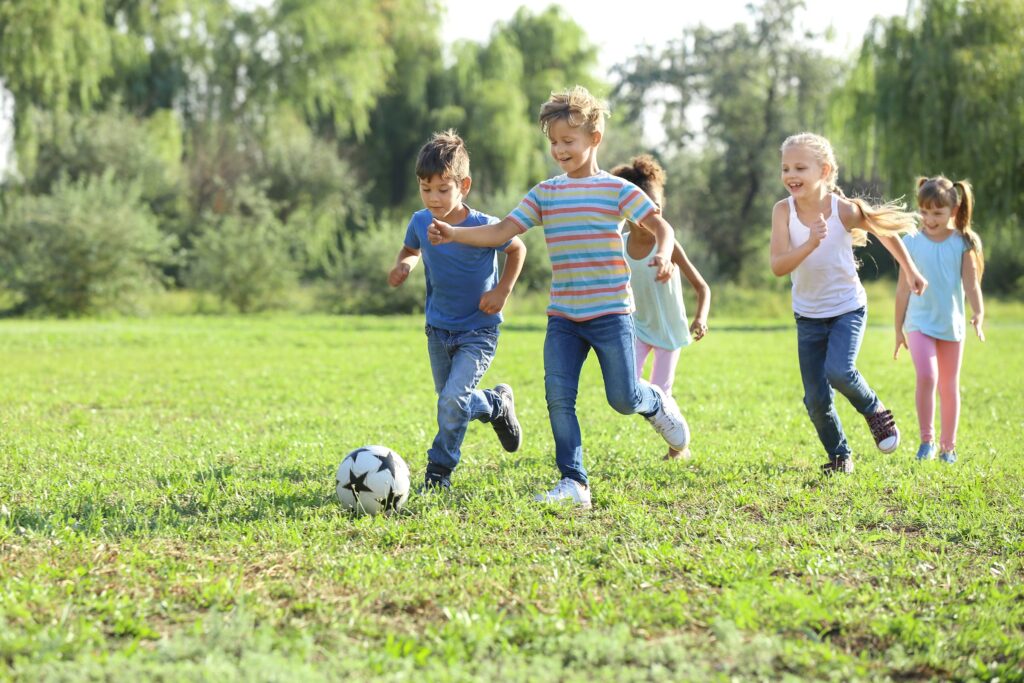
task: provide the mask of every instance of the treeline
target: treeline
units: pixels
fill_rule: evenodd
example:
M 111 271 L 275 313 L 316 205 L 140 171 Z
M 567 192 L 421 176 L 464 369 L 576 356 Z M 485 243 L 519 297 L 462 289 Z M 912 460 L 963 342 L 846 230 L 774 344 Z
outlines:
M 314 293 L 322 311 L 370 313 L 416 310 L 423 303 L 419 277 L 400 290 L 388 291 L 383 279 L 418 200 L 412 165 L 417 149 L 432 131 L 455 126 L 469 143 L 475 184 L 469 203 L 494 215 L 506 213 L 533 183 L 553 173 L 534 114 L 549 92 L 578 82 L 609 96 L 614 114 L 601 159 L 606 167 L 646 150 L 656 154 L 669 171 L 666 213 L 701 268 L 720 281 L 779 286 L 765 267 L 770 205 L 780 195 L 777 146 L 787 134 L 809 128 L 832 136 L 840 155 L 842 185 L 848 191 L 891 196 L 911 193 L 915 174 L 940 172 L 974 180 L 978 198 L 978 228 L 987 246 L 987 287 L 1017 294 L 1024 289 L 1024 259 L 1019 226 L 1024 192 L 1024 79 L 1018 46 L 1024 43 L 1024 0 L 929 0 L 915 4 L 912 16 L 874 24 L 853 64 L 829 58 L 792 24 L 794 0 L 765 0 L 728 30 L 687 27 L 668 49 L 639 54 L 617 68 L 610 84 L 597 76 L 597 53 L 578 24 L 557 7 L 537 14 L 521 9 L 478 41 L 458 43 L 446 54 L 441 35 L 441 5 L 430 0 L 281 0 L 249 10 L 224 0 L 80 0 L 71 4 L 10 0 L 0 5 L 0 79 L 15 101 L 15 171 L 0 179 L 0 307 L 9 315 L 76 315 L 111 309 L 131 309 L 147 291 L 183 287 L 213 294 L 229 309 L 248 311 L 282 305 L 299 283 Z M 649 111 L 663 112 L 667 142 L 654 151 L 641 148 L 641 121 Z M 548 266 L 537 234 L 522 286 L 546 289 Z M 887 258 L 866 258 L 867 270 L 885 271 Z

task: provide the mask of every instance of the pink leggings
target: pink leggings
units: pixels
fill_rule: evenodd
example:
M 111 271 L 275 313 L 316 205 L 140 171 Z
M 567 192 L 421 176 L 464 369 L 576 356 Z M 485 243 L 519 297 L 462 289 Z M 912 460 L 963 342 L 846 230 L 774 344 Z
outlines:
M 655 353 L 650 382 L 663 390 L 666 395 L 670 396 L 680 352 L 680 349 L 670 350 L 650 345 L 636 338 L 636 371 L 637 377 L 642 377 L 642 371 L 646 360 L 651 351 Z
M 941 423 L 942 431 L 940 445 L 941 451 L 954 451 L 960 408 L 959 377 L 964 343 L 936 339 L 917 331 L 912 331 L 907 334 L 908 345 L 916 370 L 916 404 L 922 442 L 934 442 L 935 391 L 937 387 L 941 404 Z

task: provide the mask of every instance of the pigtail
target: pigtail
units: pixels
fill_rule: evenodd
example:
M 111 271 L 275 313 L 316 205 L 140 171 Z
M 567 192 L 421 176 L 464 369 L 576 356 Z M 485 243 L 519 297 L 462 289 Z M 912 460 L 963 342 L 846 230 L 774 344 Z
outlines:
M 969 248 L 971 258 L 975 259 L 977 269 L 980 280 L 984 270 L 984 258 L 980 239 L 977 234 L 972 228 L 972 220 L 974 204 L 973 188 L 967 180 L 953 182 L 952 185 L 959 197 L 959 202 L 954 219 L 954 225 L 961 233 Z

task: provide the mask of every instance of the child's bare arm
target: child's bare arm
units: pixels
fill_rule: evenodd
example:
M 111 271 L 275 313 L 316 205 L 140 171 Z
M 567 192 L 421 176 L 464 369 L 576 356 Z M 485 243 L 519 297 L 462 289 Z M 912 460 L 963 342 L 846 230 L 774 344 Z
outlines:
M 707 332 L 707 322 L 711 299 L 710 287 L 696 268 L 688 258 L 680 244 L 676 241 L 674 245 L 672 261 L 677 266 L 693 288 L 697 297 L 696 313 L 690 327 L 690 331 L 696 340 L 700 340 Z
M 495 288 L 483 294 L 480 301 L 479 307 L 484 313 L 493 314 L 500 312 L 504 306 L 521 272 L 525 259 L 527 249 L 520 237 L 513 237 L 510 244 L 504 251 L 507 256 L 502 274 Z
M 965 288 L 965 293 L 973 312 L 971 323 L 981 341 L 986 341 L 983 329 L 985 311 L 981 288 L 977 257 L 973 251 L 964 252 L 961 275 Z
M 480 247 L 496 247 L 501 245 L 520 234 L 521 230 L 518 224 L 506 217 L 502 220 L 496 223 L 484 226 L 472 227 L 454 227 L 443 221 L 434 219 L 428 231 L 428 238 L 433 245 L 455 242 Z
M 894 317 L 895 333 L 895 345 L 893 358 L 897 360 L 899 351 L 901 346 L 907 349 L 907 344 L 904 329 L 906 314 L 909 303 L 910 289 L 910 285 L 905 277 L 898 277 L 897 286 L 895 297 L 895 313 Z
M 395 265 L 389 273 L 388 280 L 388 284 L 392 287 L 398 287 L 406 280 L 410 272 L 416 265 L 420 257 L 420 251 L 403 245 L 397 256 Z
M 659 282 L 667 282 L 673 271 L 672 254 L 675 243 L 674 232 L 670 224 L 658 213 L 653 212 L 641 221 L 641 225 L 649 230 L 654 234 L 657 245 L 657 250 L 653 258 L 649 261 L 648 265 L 657 269 L 655 279 Z
M 787 202 L 781 201 L 774 206 L 772 218 L 772 228 L 770 244 L 770 261 L 773 274 L 780 277 L 789 274 L 799 266 L 817 247 L 827 234 L 827 227 L 823 218 L 811 227 L 810 235 L 807 241 L 797 247 L 792 246 L 789 230 L 789 208 Z

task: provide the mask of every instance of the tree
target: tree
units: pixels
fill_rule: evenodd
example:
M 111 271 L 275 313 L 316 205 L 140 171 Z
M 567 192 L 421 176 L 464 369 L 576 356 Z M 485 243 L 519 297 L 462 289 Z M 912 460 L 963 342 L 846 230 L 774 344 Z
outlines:
M 1020 51 L 1024 41 L 1024 0 L 922 0 L 908 16 L 875 21 L 865 38 L 854 70 L 846 81 L 834 111 L 836 129 L 843 132 L 843 146 L 852 151 L 852 169 L 863 177 L 877 179 L 890 194 L 912 193 L 915 176 L 943 174 L 953 178 L 969 178 L 975 186 L 978 220 L 987 249 L 986 281 L 1003 290 L 1019 286 L 1024 270 L 1024 243 L 1019 224 L 1024 211 L 1024 65 Z
M 682 38 L 660 53 L 642 53 L 617 71 L 622 78 L 613 95 L 629 115 L 637 119 L 647 106 L 663 105 L 671 150 L 687 157 L 686 177 L 670 176 L 670 183 L 681 192 L 680 200 L 693 206 L 689 226 L 706 244 L 722 277 L 759 279 L 769 232 L 767 228 L 777 175 L 779 145 L 789 133 L 824 127 L 830 84 L 839 66 L 808 43 L 808 36 L 798 35 L 793 26 L 793 12 L 803 5 L 799 0 L 768 0 L 752 10 L 752 25 L 740 24 L 718 32 L 703 26 L 684 30 Z M 694 130 L 687 108 L 694 103 L 706 108 L 703 131 Z M 690 149 L 699 143 L 704 151 Z

